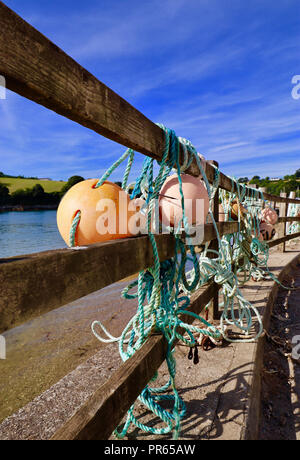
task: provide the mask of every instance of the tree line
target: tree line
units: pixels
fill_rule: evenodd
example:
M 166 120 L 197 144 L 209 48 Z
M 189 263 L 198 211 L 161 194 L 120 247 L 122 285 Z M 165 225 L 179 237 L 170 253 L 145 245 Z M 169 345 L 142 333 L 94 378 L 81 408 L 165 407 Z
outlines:
M 71 176 L 63 187 L 61 191 L 47 193 L 40 184 L 37 184 L 31 188 L 19 189 L 14 192 L 10 193 L 8 187 L 0 182 L 0 206 L 4 206 L 27 205 L 31 206 L 38 205 L 58 205 L 64 194 L 75 184 L 84 180 L 84 178 L 80 176 Z M 250 181 L 248 177 L 239 178 L 239 182 L 244 183 L 255 184 L 260 187 L 266 187 L 268 193 L 276 195 L 280 195 L 280 192 L 284 191 L 288 193 L 292 191 L 296 191 L 296 196 L 300 197 L 299 187 L 300 183 L 296 180 L 300 178 L 300 169 L 298 169 L 294 175 L 286 176 L 278 181 L 275 182 L 271 181 L 269 177 L 261 178 L 258 176 L 254 176 Z M 15 176 L 7 176 L 0 172 L 0 177 L 17 177 Z
M 282 179 L 278 181 L 271 181 L 269 177 L 263 178 L 258 177 L 260 176 L 254 176 L 250 182 L 250 184 L 256 184 L 260 187 L 266 187 L 267 192 L 276 195 L 280 195 L 280 192 L 285 192 L 288 194 L 293 191 L 295 192 L 298 197 L 300 196 L 299 191 L 300 186 L 300 182 L 297 181 L 300 179 L 300 168 L 292 175 L 287 175 Z
M 49 193 L 45 192 L 43 187 L 39 184 L 34 185 L 32 188 L 20 189 L 10 193 L 9 188 L 5 185 L 0 183 L 0 206 L 13 206 L 20 205 L 24 206 L 47 205 L 58 205 L 61 199 L 66 192 L 75 184 L 84 180 L 84 178 L 80 176 L 71 176 L 63 187 L 61 191 L 51 192 Z
M 255 184 L 259 187 L 265 187 L 267 192 L 268 193 L 280 196 L 280 192 L 285 192 L 288 194 L 293 191 L 296 192 L 296 196 L 300 198 L 300 181 L 299 183 L 300 175 L 300 168 L 292 175 L 288 175 L 284 176 L 284 178 L 277 181 L 271 181 L 270 177 L 262 178 L 256 175 L 251 180 L 247 177 L 243 177 L 238 180 L 242 183 L 247 183 L 251 185 Z

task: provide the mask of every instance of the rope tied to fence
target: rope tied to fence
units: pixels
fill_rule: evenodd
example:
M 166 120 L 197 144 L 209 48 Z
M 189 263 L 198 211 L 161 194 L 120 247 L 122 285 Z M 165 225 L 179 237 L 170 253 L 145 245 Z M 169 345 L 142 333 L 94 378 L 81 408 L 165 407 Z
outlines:
M 140 272 L 137 280 L 131 283 L 122 291 L 122 296 L 127 299 L 137 299 L 138 305 L 137 312 L 128 323 L 120 337 L 116 338 L 111 335 L 98 320 L 93 323 L 92 329 L 96 337 L 103 342 L 119 342 L 119 350 L 123 361 L 129 359 L 143 344 L 154 331 L 164 335 L 167 342 L 166 361 L 169 373 L 169 381 L 160 388 L 151 388 L 148 384 L 139 397 L 140 401 L 164 423 L 164 428 L 156 428 L 140 423 L 134 415 L 134 404 L 129 410 L 126 423 L 121 431 L 116 430 L 115 434 L 119 439 L 125 436 L 131 423 L 147 432 L 160 435 L 173 431 L 174 440 L 179 437 L 180 421 L 185 414 L 185 406 L 175 386 L 176 364 L 174 356 L 174 342 L 179 339 L 186 345 L 192 348 L 199 344 L 196 337 L 209 337 L 218 341 L 222 336 L 231 341 L 236 341 L 227 335 L 227 325 L 231 324 L 245 334 L 244 341 L 252 341 L 257 339 L 263 331 L 261 319 L 257 310 L 243 298 L 238 286 L 238 279 L 232 268 L 232 260 L 228 255 L 228 241 L 220 238 L 211 208 L 214 197 L 217 192 L 220 174 L 219 169 L 215 166 L 215 178 L 212 185 L 208 181 L 203 165 L 203 161 L 193 145 L 186 139 L 177 137 L 174 131 L 159 125 L 165 134 L 165 146 L 158 173 L 154 180 L 154 159 L 145 158 L 141 172 L 133 185 L 131 200 L 140 195 L 145 199 L 147 207 L 147 232 L 152 245 L 154 257 L 154 266 Z M 195 159 L 208 193 L 210 205 L 209 215 L 214 225 L 219 245 L 219 251 L 210 250 L 206 242 L 203 253 L 196 255 L 195 248 L 189 238 L 190 230 L 185 211 L 185 203 L 181 175 Z M 166 179 L 175 168 L 179 184 L 182 217 L 173 233 L 175 240 L 175 254 L 173 258 L 160 263 L 155 237 L 151 230 L 151 220 L 155 211 L 155 202 Z M 224 300 L 220 327 L 216 327 L 205 319 L 189 310 L 191 294 L 212 279 L 221 286 Z M 128 158 L 127 164 L 121 188 L 128 190 L 128 180 L 134 159 L 134 152 L 129 148 L 107 171 L 95 185 L 99 188 L 115 169 Z M 258 324 L 258 331 L 254 338 L 249 336 L 253 324 L 251 310 L 255 314 Z M 69 241 L 74 244 L 79 216 L 75 216 Z M 195 326 L 181 321 L 182 314 L 197 320 L 203 326 Z M 182 167 L 179 162 L 180 146 L 184 153 L 184 161 Z M 158 403 L 166 399 L 171 407 L 167 410 Z M 187 235 L 185 243 L 181 238 L 181 227 Z M 107 335 L 108 339 L 103 338 L 99 332 L 99 328 Z M 192 264 L 192 270 L 186 271 L 186 263 Z M 238 315 L 234 310 L 235 301 L 238 303 Z M 243 189 L 240 195 L 241 201 L 245 193 Z M 171 390 L 171 394 L 164 394 L 167 390 Z
M 174 357 L 174 341 L 179 340 L 192 349 L 198 345 L 197 336 L 218 341 L 222 337 L 230 342 L 254 342 L 263 332 L 262 320 L 256 308 L 244 299 L 239 286 L 242 282 L 238 277 L 244 273 L 244 284 L 251 276 L 261 280 L 267 272 L 276 282 L 276 278 L 268 269 L 268 245 L 258 239 L 260 222 L 259 213 L 263 204 L 263 194 L 256 190 L 247 196 L 246 187 L 232 178 L 232 191 L 228 193 L 220 190 L 219 194 L 226 216 L 225 220 L 232 220 L 232 204 L 236 200 L 238 204 L 238 232 L 220 237 L 212 210 L 212 204 L 218 189 L 220 174 L 219 169 L 215 166 L 215 177 L 212 185 L 208 181 L 201 158 L 190 141 L 176 136 L 174 131 L 159 125 L 165 134 L 165 146 L 158 174 L 154 180 L 154 159 L 145 158 L 140 174 L 134 183 L 127 185 L 134 160 L 134 152 L 130 148 L 106 172 L 98 181 L 94 188 L 100 187 L 120 164 L 127 160 L 122 186 L 123 190 L 131 190 L 131 200 L 141 195 L 145 201 L 145 209 L 147 217 L 147 232 L 152 245 L 154 257 L 154 266 L 140 272 L 137 279 L 123 290 L 122 295 L 125 299 L 137 299 L 138 306 L 137 312 L 128 323 L 120 337 L 113 337 L 98 320 L 92 324 L 92 331 L 98 339 L 105 343 L 119 342 L 119 350 L 123 361 L 127 360 L 142 346 L 152 333 L 157 332 L 163 334 L 167 342 L 166 361 L 169 373 L 169 382 L 159 388 L 151 388 L 148 384 L 138 399 L 164 423 L 164 428 L 156 428 L 140 423 L 134 415 L 134 404 L 129 410 L 127 420 L 122 430 L 116 430 L 115 434 L 119 439 L 125 436 L 131 423 L 147 432 L 160 435 L 173 431 L 174 440 L 179 437 L 180 421 L 185 414 L 185 406 L 175 386 L 176 364 Z M 209 195 L 209 216 L 214 226 L 218 243 L 218 251 L 209 249 L 209 243 L 205 244 L 202 253 L 196 254 L 194 245 L 189 241 L 190 229 L 185 210 L 185 202 L 183 190 L 182 174 L 195 159 Z M 162 187 L 172 170 L 176 172 L 179 185 L 182 216 L 175 229 L 169 228 L 175 239 L 175 254 L 173 258 L 160 263 L 155 236 L 151 229 L 152 217 L 156 211 L 155 206 Z M 205 319 L 189 310 L 191 294 L 211 280 L 220 285 L 223 298 L 220 326 L 216 327 Z M 79 210 L 75 215 L 70 233 L 70 246 L 76 246 L 76 235 L 81 215 Z M 195 326 L 181 321 L 182 314 L 197 319 L 202 326 Z M 228 331 L 228 324 L 242 332 L 243 338 L 232 337 Z M 248 210 L 247 217 L 241 215 L 240 203 L 244 203 Z M 159 402 L 166 400 L 173 406 L 168 409 L 162 408 Z M 184 153 L 183 166 L 179 162 L 180 147 Z M 185 230 L 186 238 L 184 242 L 181 237 L 181 227 Z M 256 331 L 253 335 L 253 314 L 256 319 Z M 99 332 L 99 328 L 108 337 L 104 339 Z M 192 264 L 192 270 L 187 270 L 187 263 Z M 173 394 L 163 394 L 169 389 Z M 238 265 L 242 257 L 243 263 Z

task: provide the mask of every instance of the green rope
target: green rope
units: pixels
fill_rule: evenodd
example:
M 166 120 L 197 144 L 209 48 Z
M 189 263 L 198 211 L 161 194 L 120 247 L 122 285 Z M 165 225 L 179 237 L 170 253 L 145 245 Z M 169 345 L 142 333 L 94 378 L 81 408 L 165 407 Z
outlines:
M 76 246 L 76 236 L 78 228 L 81 218 L 81 211 L 77 211 L 73 219 L 70 230 L 69 242 L 69 246 L 72 248 Z
M 131 318 L 120 337 L 113 337 L 98 320 L 92 324 L 92 331 L 99 340 L 106 343 L 118 342 L 121 357 L 124 362 L 135 354 L 154 331 L 163 334 L 168 344 L 166 358 L 169 374 L 168 382 L 160 388 L 152 388 L 148 384 L 139 396 L 139 400 L 163 422 L 164 427 L 159 429 L 141 423 L 134 415 L 134 405 L 130 408 L 124 428 L 115 430 L 116 438 L 124 438 L 131 424 L 151 434 L 161 435 L 173 432 L 174 440 L 179 437 L 181 419 L 186 415 L 185 406 L 177 391 L 175 383 L 176 367 L 174 356 L 174 342 L 178 339 L 189 347 L 196 347 L 197 337 L 203 335 L 217 340 L 223 337 L 228 341 L 239 341 L 248 342 L 257 340 L 263 331 L 262 321 L 258 310 L 244 298 L 240 290 L 239 275 L 244 274 L 244 282 L 252 276 L 263 276 L 267 270 L 268 246 L 257 239 L 259 235 L 259 212 L 262 208 L 263 196 L 258 190 L 250 190 L 232 178 L 232 192 L 219 191 L 220 172 L 216 165 L 213 185 L 208 182 L 202 160 L 193 145 L 186 139 L 177 137 L 174 131 L 159 124 L 165 135 L 165 145 L 157 176 L 154 179 L 154 160 L 150 158 L 145 159 L 141 172 L 135 183 L 128 186 L 128 178 L 134 162 L 134 153 L 130 148 L 110 167 L 97 183 L 95 187 L 100 187 L 123 161 L 128 159 L 121 187 L 126 190 L 133 188 L 131 199 L 140 196 L 146 201 L 147 223 L 147 231 L 153 249 L 154 265 L 140 272 L 137 279 L 122 291 L 122 296 L 126 299 L 136 299 L 138 305 L 136 314 Z M 209 216 L 214 226 L 219 246 L 218 251 L 210 250 L 207 242 L 202 253 L 197 254 L 188 236 L 184 242 L 181 238 L 181 228 L 190 236 L 190 230 L 185 212 L 182 174 L 195 160 L 209 195 Z M 151 225 L 160 191 L 172 169 L 176 171 L 181 199 L 182 217 L 176 229 L 171 229 L 175 240 L 175 257 L 160 263 L 155 236 L 151 229 Z M 214 326 L 199 315 L 189 311 L 191 294 L 213 279 L 220 286 L 223 297 L 223 310 L 219 327 Z M 236 199 L 248 208 L 248 214 L 243 220 L 239 209 L 238 213 L 239 228 L 237 233 L 220 237 L 212 211 L 212 204 L 218 190 L 227 220 L 233 220 L 231 216 L 231 203 Z M 70 232 L 70 245 L 74 247 L 81 216 L 80 210 L 75 216 Z M 227 334 L 228 325 L 235 326 L 244 337 L 240 339 L 234 339 Z M 202 326 L 195 326 L 185 323 L 181 319 L 183 314 L 198 320 Z M 184 155 L 183 166 L 179 164 L 180 145 Z M 171 407 L 167 410 L 160 405 L 161 401 L 167 401 Z M 256 332 L 251 335 L 255 316 Z M 237 261 L 244 260 L 243 264 L 237 268 Z M 108 337 L 103 339 L 98 328 Z M 192 269 L 187 270 L 187 264 L 192 264 Z M 178 332 L 181 328 L 185 333 Z M 157 375 L 151 380 L 155 381 Z
M 166 359 L 169 371 L 169 382 L 158 390 L 147 386 L 138 398 L 141 402 L 164 422 L 164 428 L 158 429 L 141 424 L 134 415 L 134 406 L 129 410 L 127 420 L 122 430 L 116 430 L 115 434 L 119 439 L 125 436 L 131 423 L 147 432 L 158 435 L 173 432 L 174 440 L 179 437 L 180 421 L 185 414 L 185 405 L 179 396 L 175 385 L 176 365 L 174 358 L 174 342 L 177 338 L 190 347 L 194 347 L 197 343 L 195 336 L 202 334 L 217 339 L 223 336 L 230 340 L 225 333 L 225 323 L 233 324 L 245 333 L 245 341 L 255 340 L 262 332 L 262 324 L 258 311 L 244 299 L 238 287 L 238 281 L 227 258 L 227 247 L 220 238 L 217 227 L 210 208 L 210 216 L 213 222 L 219 243 L 219 251 L 210 251 L 207 244 L 203 255 L 196 255 L 194 246 L 189 244 L 189 239 L 184 243 L 181 239 L 179 230 L 183 227 L 187 235 L 189 228 L 185 213 L 181 174 L 195 158 L 207 189 L 211 206 L 219 184 L 220 171 L 215 166 L 215 180 L 211 186 L 208 181 L 200 158 L 193 145 L 185 139 L 177 137 L 173 131 L 159 125 L 165 134 L 165 148 L 157 177 L 153 181 L 153 168 L 154 160 L 147 158 L 144 162 L 142 171 L 135 184 L 131 199 L 140 193 L 147 202 L 148 212 L 147 226 L 149 238 L 152 244 L 154 256 L 154 266 L 140 272 L 138 280 L 132 283 L 123 291 L 122 296 L 129 299 L 137 298 L 138 304 L 137 312 L 127 325 L 120 338 L 115 338 L 108 334 L 108 339 L 102 339 L 96 331 L 96 327 L 101 327 L 103 332 L 107 332 L 99 321 L 94 322 L 92 328 L 98 339 L 108 342 L 119 341 L 120 355 L 125 362 L 142 346 L 153 331 L 160 331 L 165 337 L 168 344 Z M 151 230 L 151 221 L 155 208 L 155 202 L 163 184 L 174 166 L 176 167 L 182 206 L 182 217 L 177 229 L 173 230 L 176 250 L 173 259 L 160 263 L 155 237 Z M 224 300 L 224 310 L 221 321 L 221 331 L 200 316 L 189 311 L 191 293 L 212 279 L 222 286 Z M 128 157 L 128 150 L 107 172 L 96 185 L 101 185 L 121 162 Z M 257 335 L 253 338 L 247 336 L 253 324 L 251 308 L 258 319 L 259 327 Z M 203 327 L 186 324 L 180 318 L 183 314 L 198 319 Z M 185 156 L 183 168 L 179 163 L 179 147 L 181 143 Z M 162 408 L 159 402 L 166 399 L 174 406 L 168 410 Z M 186 273 L 186 262 L 193 263 L 193 269 Z M 234 301 L 238 303 L 238 318 L 234 311 Z M 168 388 L 172 389 L 172 394 L 162 395 Z M 131 155 L 127 169 L 132 167 L 133 158 Z M 209 253 L 214 253 L 215 259 L 208 257 Z M 148 184 L 146 193 L 142 184 Z M 183 328 L 185 334 L 179 333 L 179 328 Z M 137 290 L 134 294 L 130 293 L 136 286 Z

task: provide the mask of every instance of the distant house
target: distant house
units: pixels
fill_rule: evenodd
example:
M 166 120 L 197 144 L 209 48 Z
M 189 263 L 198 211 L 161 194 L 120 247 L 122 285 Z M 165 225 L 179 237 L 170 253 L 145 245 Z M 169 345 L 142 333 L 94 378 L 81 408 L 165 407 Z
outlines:
M 280 181 L 280 178 L 270 178 L 271 183 L 272 182 L 275 182 Z

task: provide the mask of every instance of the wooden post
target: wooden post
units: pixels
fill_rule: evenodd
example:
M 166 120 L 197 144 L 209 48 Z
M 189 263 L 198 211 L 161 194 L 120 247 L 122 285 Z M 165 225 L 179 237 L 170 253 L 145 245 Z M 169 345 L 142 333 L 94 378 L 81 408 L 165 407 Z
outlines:
M 280 212 L 279 216 L 281 217 L 285 217 L 287 216 L 288 204 L 287 202 L 283 202 L 281 203 L 280 204 Z M 283 222 L 279 224 L 279 236 L 280 238 L 285 236 L 286 234 L 286 224 L 287 223 Z M 280 252 L 285 252 L 285 241 L 278 246 L 279 253 Z M 280 195 L 280 197 L 285 198 L 287 197 L 287 193 L 283 192 L 281 192 Z
M 219 311 L 219 292 L 217 289 L 216 292 L 214 296 L 212 301 L 213 305 L 213 319 L 215 320 L 219 320 L 221 315 Z M 216 222 L 220 221 L 219 220 L 219 186 L 216 191 L 216 192 L 213 203 L 213 215 Z M 218 241 L 216 238 L 211 244 L 211 249 L 218 251 L 219 251 L 219 246 Z M 213 161 L 208 162 L 210 163 L 218 167 L 219 167 L 219 163 L 218 162 L 213 160 Z
M 259 189 L 263 194 L 267 192 L 267 188 L 265 187 L 260 187 Z M 265 200 L 263 203 L 263 208 L 265 208 Z
M 295 191 L 291 191 L 289 195 L 289 198 L 294 199 L 296 198 L 296 193 Z M 286 234 L 288 234 L 289 227 L 290 227 L 292 223 L 291 222 L 287 222 L 286 225 Z M 288 204 L 287 213 L 288 215 L 289 206 Z

